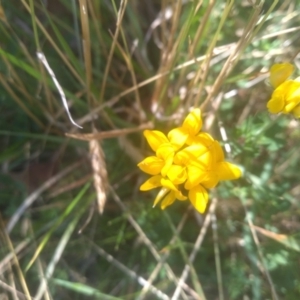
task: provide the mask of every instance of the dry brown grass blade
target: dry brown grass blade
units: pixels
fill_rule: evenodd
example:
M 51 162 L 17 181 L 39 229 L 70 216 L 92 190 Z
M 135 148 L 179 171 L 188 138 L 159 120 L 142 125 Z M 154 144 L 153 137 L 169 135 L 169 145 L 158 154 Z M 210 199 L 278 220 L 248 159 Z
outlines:
M 90 88 L 92 80 L 92 69 L 91 48 L 91 43 L 90 39 L 89 22 L 88 9 L 86 0 L 79 0 L 80 17 L 82 29 L 82 38 L 83 50 L 85 67 L 86 81 L 86 85 L 88 100 L 89 104 L 91 104 L 91 97 Z
M 163 73 L 174 69 L 175 61 L 176 61 L 178 45 L 181 39 L 181 37 L 184 31 L 182 28 L 178 35 L 178 37 L 176 40 L 176 30 L 178 30 L 180 13 L 182 12 L 182 5 L 181 1 L 176 1 L 178 2 L 173 2 L 170 6 L 166 5 L 164 9 L 168 9 L 171 13 L 171 27 L 168 33 L 168 39 L 167 41 L 162 37 L 164 47 L 162 47 L 161 52 L 161 61 L 160 68 L 158 73 Z M 165 88 L 168 84 L 170 79 L 167 75 L 166 77 L 161 77 L 155 82 L 155 86 L 152 97 L 152 111 L 156 111 L 158 107 L 160 102 L 166 92 Z M 166 30 L 166 17 L 164 17 L 161 24 L 163 31 Z
M 0 217 L 0 229 L 1 237 L 4 241 L 10 251 L 12 255 L 12 262 L 14 265 L 16 269 L 20 284 L 23 290 L 24 294 L 24 298 L 28 300 L 32 299 L 30 295 L 30 293 L 21 267 L 19 261 L 18 257 L 17 257 L 13 243 L 5 229 L 4 223 L 1 214 Z
M 247 217 L 247 221 L 254 241 L 257 248 L 257 252 L 259 257 L 260 262 L 258 263 L 258 267 L 262 273 L 263 274 L 266 276 L 270 289 L 272 295 L 272 299 L 274 300 L 278 300 L 279 299 L 276 291 L 275 286 L 273 282 L 269 272 L 264 262 L 263 252 L 262 251 L 259 240 L 256 233 L 254 225 L 251 219 L 252 218 Z
M 17 299 L 21 299 L 20 300 L 24 299 L 28 300 L 28 297 L 23 293 L 11 287 L 11 286 L 0 280 L 0 288 L 4 291 L 10 292 L 11 294 L 18 297 Z M 9 298 L 5 298 L 5 294 L 0 294 L 0 299 L 7 299 Z M 30 297 L 29 299 L 34 299 Z
M 82 186 L 90 180 L 92 176 L 92 174 L 88 174 L 79 179 L 66 184 L 54 190 L 54 191 L 47 195 L 47 199 L 50 199 L 56 197 L 61 194 L 65 193 L 74 189 Z
M 191 43 L 187 59 L 188 61 L 192 59 L 196 62 L 197 57 L 196 52 L 196 48 L 200 41 L 204 31 L 205 31 L 206 25 L 209 19 L 212 10 L 215 4 L 215 1 L 211 1 L 211 2 L 206 9 L 205 13 L 202 17 L 200 25 L 198 28 L 194 38 Z M 178 81 L 176 85 L 176 90 L 179 90 L 180 86 L 182 86 L 184 81 L 184 79 L 187 75 L 187 69 L 183 68 L 180 73 Z M 195 15 L 200 8 L 202 4 L 203 3 L 199 2 L 197 7 L 194 13 Z M 199 63 L 200 68 L 199 69 L 198 73 L 200 74 L 203 72 L 201 71 L 203 63 Z M 204 59 L 205 60 L 207 60 L 207 54 Z M 187 100 L 187 102 L 191 101 L 192 100 Z M 194 76 L 198 78 L 198 75 Z M 200 92 L 198 93 L 201 93 L 201 89 Z
M 138 163 L 144 159 L 144 157 L 141 152 L 139 148 L 135 147 L 131 142 L 131 141 L 126 138 L 126 136 L 122 136 L 118 138 L 118 141 L 121 149 L 131 158 L 133 162 Z
M 141 286 L 146 287 L 155 295 L 157 299 L 167 300 L 171 300 L 168 296 L 151 284 L 148 283 L 144 278 L 140 276 L 134 271 L 128 268 L 122 263 L 116 259 L 99 246 L 93 243 L 91 240 L 87 239 L 87 241 L 91 244 L 98 254 L 106 259 L 106 260 L 117 268 L 124 272 L 129 278 L 134 279 L 138 282 Z
M 286 247 L 294 250 L 300 252 L 300 245 L 298 241 L 291 236 L 285 234 L 281 234 L 267 230 L 263 228 L 253 225 L 252 227 L 258 232 L 261 234 L 282 244 Z
M 14 213 L 6 227 L 6 232 L 10 233 L 26 209 L 31 206 L 34 201 L 45 191 L 68 174 L 75 169 L 79 167 L 82 162 L 80 161 L 69 166 L 64 169 L 59 173 L 52 177 L 48 180 L 44 182 L 41 186 L 29 195 L 18 208 Z
M 15 255 L 19 257 L 21 252 L 30 244 L 31 240 L 27 238 L 21 242 L 14 248 L 14 252 L 10 252 L 7 254 L 5 256 L 0 262 L 0 277 L 3 277 L 6 271 L 7 273 L 9 269 L 10 270 L 11 265 L 13 264 L 14 256 Z
M 123 18 L 127 4 L 127 0 L 121 0 L 119 10 L 117 14 L 116 29 L 114 34 L 112 43 L 107 60 L 106 66 L 103 77 L 99 98 L 99 102 L 100 104 L 103 102 L 104 98 L 104 93 L 107 82 L 108 74 L 111 64 L 116 45 L 120 32 Z
M 218 39 L 219 36 L 227 18 L 231 10 L 234 3 L 234 1 L 229 1 L 226 5 L 220 19 L 217 30 L 216 31 L 209 44 L 208 51 L 207 49 L 206 57 L 205 61 L 201 64 L 199 70 L 196 75 L 194 79 L 193 85 L 195 86 L 199 84 L 200 84 L 198 94 L 195 99 L 194 102 L 196 106 L 198 106 L 200 102 L 200 100 L 202 96 L 202 92 L 204 89 L 206 80 L 208 76 L 209 71 L 209 67 L 213 56 L 214 49 L 217 43 Z M 208 9 L 212 11 L 216 1 L 211 1 L 210 8 Z M 192 98 L 188 99 L 188 104 L 189 102 L 191 106 Z
M 201 105 L 201 109 L 204 109 L 207 105 L 220 89 L 221 85 L 228 76 L 235 66 L 247 45 L 250 43 L 253 36 L 254 29 L 258 22 L 262 8 L 262 3 L 255 6 L 252 16 L 244 29 L 241 37 L 236 44 L 235 48 L 230 55 L 224 64 L 206 98 Z
M 1 57 L 6 67 L 9 72 L 9 76 L 6 77 L 7 82 L 13 84 L 14 89 L 15 89 L 22 93 L 26 99 L 30 104 L 33 104 L 32 94 L 31 96 L 25 87 L 23 82 L 19 76 L 18 71 L 17 73 L 15 69 L 11 64 L 10 62 L 3 54 L 2 57 Z
M 132 215 L 129 210 L 119 197 L 118 195 L 112 187 L 109 188 L 109 189 L 114 200 L 126 215 L 127 218 L 129 222 L 136 231 L 138 233 L 140 241 L 142 241 L 147 247 L 153 256 L 156 260 L 158 262 L 162 261 L 161 256 L 161 255 L 158 251 L 155 246 L 145 233 L 141 227 L 136 221 Z M 167 262 L 166 263 L 165 261 L 164 266 L 168 279 L 172 282 L 177 286 L 179 283 L 178 284 L 178 279 L 170 266 Z M 186 300 L 188 299 L 186 294 L 185 294 L 183 290 L 180 290 L 181 294 L 181 299 Z M 185 282 L 182 283 L 185 284 Z
M 80 84 L 84 85 L 84 81 L 83 80 L 72 65 L 68 58 L 59 48 L 51 36 L 43 25 L 41 21 L 35 16 L 35 19 L 36 23 L 40 29 L 43 33 L 45 37 L 49 42 L 53 48 L 61 58 L 64 63 L 68 68 L 70 71 L 78 81 Z M 21 0 L 22 3 L 28 12 L 30 13 L 31 10 L 30 9 L 29 5 L 23 0 Z
M 93 109 L 86 115 L 77 121 L 78 124 L 82 125 L 88 122 L 94 121 L 98 117 L 98 113 L 107 107 L 112 107 L 123 97 L 133 92 L 138 89 L 156 81 L 163 77 L 168 75 L 176 71 L 187 68 L 202 61 L 206 58 L 206 55 L 202 55 L 178 65 L 170 70 L 167 70 L 149 78 L 141 82 L 135 86 L 129 88 L 117 95 L 111 98 L 102 104 Z M 220 56 L 225 55 L 225 57 L 229 56 L 231 52 L 234 48 L 234 44 L 230 44 L 215 48 L 215 55 Z
M 7 24 L 7 19 L 3 8 L 1 2 L 0 3 L 0 20 L 6 24 Z
M 177 240 L 177 236 L 175 234 L 170 241 L 167 246 L 160 250 L 161 255 L 162 253 L 161 259 L 157 264 L 156 266 L 149 277 L 147 281 L 148 285 L 143 288 L 139 296 L 138 300 L 144 300 L 148 292 L 148 286 L 152 284 L 156 279 L 158 276 L 161 269 L 163 268 L 164 264 L 167 260 L 171 253 L 170 248 L 175 244 Z M 176 229 L 176 234 L 179 235 L 185 224 L 189 216 L 191 208 L 193 207 L 189 206 L 185 213 L 182 217 L 181 220 Z M 201 300 L 201 297 L 185 283 L 183 283 L 183 289 L 184 289 L 196 300 Z
M 273 239 L 279 242 L 288 238 L 288 236 L 284 234 L 279 234 L 265 229 L 254 225 L 250 226 L 252 227 L 257 231 L 263 235 Z
M 123 43 L 125 44 L 125 48 L 123 49 L 121 45 L 117 42 L 116 43 L 117 48 L 118 48 L 122 55 L 124 59 L 132 78 L 133 86 L 131 87 L 137 87 L 138 82 L 135 74 L 134 69 L 132 62 L 131 55 L 128 49 L 128 47 L 126 43 L 126 40 L 124 36 L 123 30 L 121 28 L 121 32 L 123 37 Z M 135 101 L 137 109 L 139 112 L 140 121 L 145 120 L 146 118 L 146 116 L 142 106 L 140 97 L 139 93 L 138 88 L 136 88 L 134 91 L 136 102 Z
M 108 183 L 107 180 L 107 172 L 105 160 L 104 153 L 100 144 L 97 140 L 94 139 L 89 142 L 90 157 L 92 169 L 93 170 L 94 186 L 96 191 L 97 197 L 98 210 L 101 215 L 104 211 L 104 207 L 106 202 L 106 195 Z
M 186 264 L 179 280 L 178 283 L 177 287 L 172 297 L 172 300 L 176 300 L 179 299 L 181 288 L 182 290 L 182 284 L 185 283 L 191 269 L 191 265 L 192 265 L 200 248 L 212 219 L 212 214 L 215 212 L 218 200 L 216 199 L 218 198 L 213 198 L 210 205 L 208 214 L 206 216 L 196 241 L 194 245 L 193 249 L 189 257 L 189 260 L 190 264 Z M 205 299 L 203 294 L 202 297 Z
M 37 125 L 43 129 L 45 128 L 44 124 L 39 120 L 37 116 L 32 113 L 16 94 L 12 88 L 10 86 L 4 77 L 0 73 L 0 81 L 1 83 L 12 98 L 21 108 Z
M 80 134 L 66 133 L 65 135 L 68 137 L 74 138 L 76 139 L 88 141 L 104 139 L 111 138 L 113 138 L 121 136 L 140 131 L 141 130 L 149 129 L 153 128 L 153 127 L 152 123 L 148 122 L 150 123 L 146 123 L 134 128 L 119 129 L 101 132 L 92 133 L 84 134 Z

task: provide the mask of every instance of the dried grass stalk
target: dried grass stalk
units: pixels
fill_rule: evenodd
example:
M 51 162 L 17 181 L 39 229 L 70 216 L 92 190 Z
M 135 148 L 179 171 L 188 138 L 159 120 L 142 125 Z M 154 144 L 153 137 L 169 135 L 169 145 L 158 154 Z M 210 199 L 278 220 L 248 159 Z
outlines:
M 106 193 L 108 184 L 107 183 L 107 172 L 104 153 L 100 144 L 98 140 L 94 140 L 89 141 L 90 156 L 92 168 L 93 169 L 94 185 L 96 191 L 97 197 L 98 209 L 100 214 L 104 213 L 103 212 L 106 201 Z

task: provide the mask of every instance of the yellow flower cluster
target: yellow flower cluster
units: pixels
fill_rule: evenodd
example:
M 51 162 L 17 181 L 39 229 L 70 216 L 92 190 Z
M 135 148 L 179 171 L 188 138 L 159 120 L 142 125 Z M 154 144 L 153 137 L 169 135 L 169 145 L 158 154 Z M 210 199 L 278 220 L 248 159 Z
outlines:
M 151 148 L 155 152 L 155 156 L 149 156 L 137 165 L 145 173 L 152 175 L 148 180 L 141 185 L 140 190 L 145 191 L 160 187 L 161 188 L 154 201 L 154 206 L 161 201 L 161 208 L 163 209 L 170 205 L 177 199 L 183 201 L 189 199 L 195 208 L 201 213 L 205 211 L 208 201 L 208 194 L 207 189 L 215 187 L 219 181 L 238 179 L 241 175 L 241 171 L 237 166 L 225 161 L 224 153 L 218 141 L 214 140 L 208 133 L 201 132 L 202 122 L 201 113 L 200 109 L 194 109 L 185 119 L 181 127 L 171 130 L 167 136 L 162 132 L 154 130 L 145 130 L 144 134 Z
M 285 114 L 292 113 L 296 118 L 300 118 L 300 78 L 296 78 L 295 80 L 288 80 L 288 79 L 294 70 L 293 64 L 285 63 L 273 65 L 270 70 L 270 81 L 272 85 L 275 89 L 270 99 L 267 104 L 268 111 L 274 114 L 281 113 Z

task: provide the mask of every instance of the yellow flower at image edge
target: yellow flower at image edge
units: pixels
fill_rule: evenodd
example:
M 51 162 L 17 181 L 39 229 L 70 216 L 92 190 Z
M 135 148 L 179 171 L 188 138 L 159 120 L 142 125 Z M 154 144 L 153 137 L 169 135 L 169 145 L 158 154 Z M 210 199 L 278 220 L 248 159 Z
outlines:
M 300 97 L 300 82 L 293 80 L 288 80 L 283 83 L 276 88 L 267 104 L 267 107 L 270 113 L 276 114 L 281 112 L 285 114 L 292 113 L 296 117 L 300 117 L 299 111 Z
M 154 206 L 160 202 L 162 210 L 170 205 L 176 200 L 184 201 L 189 199 L 193 206 L 201 213 L 205 211 L 208 201 L 208 193 L 207 189 L 215 187 L 219 181 L 236 179 L 241 176 L 241 172 L 238 167 L 224 160 L 224 154 L 220 144 L 211 137 L 208 133 L 200 132 L 202 126 L 201 109 L 193 109 L 185 119 L 181 127 L 176 128 L 170 131 L 166 137 L 162 132 L 154 130 L 152 131 L 148 130 L 144 131 L 144 135 L 155 154 L 144 159 L 138 166 L 142 171 L 152 176 L 140 186 L 140 191 L 147 191 L 156 188 L 161 188 L 154 201 Z
M 270 82 L 275 89 L 270 99 L 267 104 L 268 111 L 274 114 L 281 113 L 285 114 L 292 113 L 296 118 L 300 118 L 300 77 L 295 80 L 288 80 L 294 69 L 293 65 L 286 63 L 272 65 L 270 72 Z

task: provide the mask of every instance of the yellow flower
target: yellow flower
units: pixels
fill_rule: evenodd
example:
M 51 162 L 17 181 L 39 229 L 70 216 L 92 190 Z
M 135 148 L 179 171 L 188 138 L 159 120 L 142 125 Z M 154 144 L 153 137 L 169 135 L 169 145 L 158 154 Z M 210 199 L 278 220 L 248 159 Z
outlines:
M 274 114 L 280 113 L 280 112 L 285 114 L 289 113 L 293 113 L 297 118 L 299 115 L 299 108 L 298 106 L 300 102 L 300 82 L 295 80 L 289 80 L 284 82 L 275 89 L 270 99 L 267 104 L 267 107 L 270 112 Z
M 174 160 L 175 163 L 180 163 L 178 159 L 187 161 L 188 177 L 185 183 L 185 189 L 190 189 L 199 184 L 206 188 L 212 188 L 216 186 L 220 180 L 231 180 L 239 178 L 241 175 L 241 170 L 235 165 L 225 161 L 224 153 L 218 141 L 214 140 L 208 133 L 201 133 L 193 139 L 193 144 L 180 151 L 175 155 Z
M 285 114 L 292 113 L 295 117 L 300 118 L 300 82 L 299 78 L 295 80 L 287 80 L 292 73 L 294 69 L 293 65 L 286 63 L 280 64 L 275 64 L 271 67 L 270 72 L 270 81 L 275 89 L 270 99 L 267 104 L 268 111 L 274 114 L 281 113 Z
M 160 187 L 161 188 L 154 201 L 154 206 L 161 201 L 161 209 L 163 209 L 172 204 L 176 199 L 183 201 L 189 199 L 194 207 L 201 213 L 205 211 L 208 201 L 208 193 L 207 189 L 215 187 L 220 180 L 232 180 L 241 177 L 241 170 L 236 166 L 225 161 L 224 154 L 220 144 L 211 137 L 208 133 L 200 132 L 202 126 L 201 109 L 194 109 L 185 119 L 181 127 L 171 130 L 166 137 L 161 131 L 152 131 L 146 130 L 144 134 L 151 148 L 157 154 L 146 158 L 137 165 L 144 172 L 153 176 L 141 185 L 140 190 L 145 191 Z
M 275 64 L 271 67 L 270 72 L 270 82 L 274 88 L 276 88 L 290 77 L 291 74 L 293 73 L 294 69 L 293 65 L 289 63 L 282 63 L 280 64 Z

